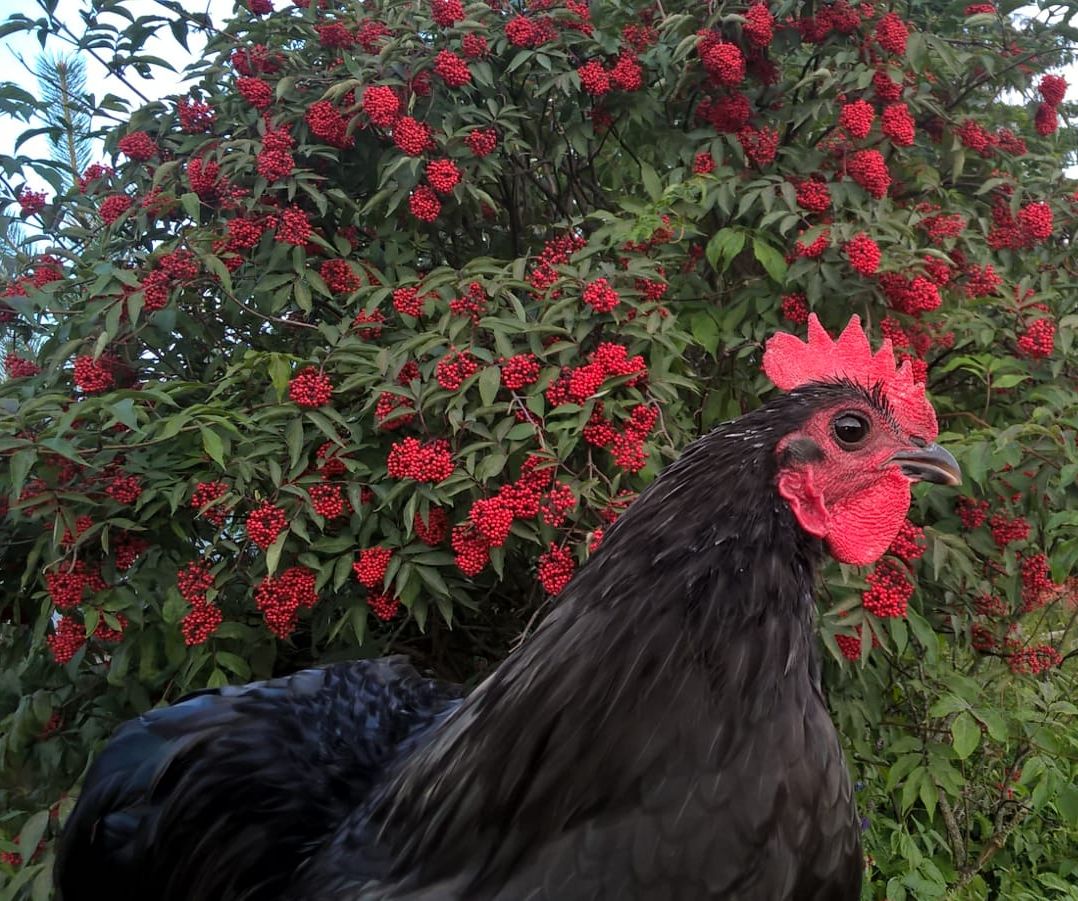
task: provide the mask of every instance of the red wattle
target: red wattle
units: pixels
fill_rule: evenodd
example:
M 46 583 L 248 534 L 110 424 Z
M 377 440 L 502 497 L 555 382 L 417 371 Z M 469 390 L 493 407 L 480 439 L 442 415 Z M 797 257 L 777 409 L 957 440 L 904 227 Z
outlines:
M 896 468 L 865 489 L 828 506 L 829 526 L 826 539 L 834 557 L 841 562 L 856 565 L 866 565 L 879 559 L 889 547 L 905 521 L 911 502 L 910 481 Z

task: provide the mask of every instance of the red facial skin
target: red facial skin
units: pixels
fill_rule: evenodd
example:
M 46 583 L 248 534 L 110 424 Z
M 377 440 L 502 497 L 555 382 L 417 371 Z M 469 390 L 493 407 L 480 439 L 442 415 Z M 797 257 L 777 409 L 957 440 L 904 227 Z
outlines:
M 807 439 L 820 448 L 825 458 L 817 462 L 796 462 L 779 470 L 777 481 L 779 494 L 788 502 L 797 521 L 805 531 L 826 541 L 834 557 L 844 563 L 863 565 L 876 561 L 891 544 L 905 520 L 911 503 L 910 480 L 890 458 L 896 453 L 913 449 L 912 439 L 926 436 L 904 435 L 897 425 L 867 402 L 852 401 L 819 411 L 801 429 L 784 438 L 776 450 L 780 454 L 791 441 Z M 870 425 L 868 436 L 858 448 L 848 450 L 837 441 L 832 425 L 836 417 L 847 412 L 860 414 Z

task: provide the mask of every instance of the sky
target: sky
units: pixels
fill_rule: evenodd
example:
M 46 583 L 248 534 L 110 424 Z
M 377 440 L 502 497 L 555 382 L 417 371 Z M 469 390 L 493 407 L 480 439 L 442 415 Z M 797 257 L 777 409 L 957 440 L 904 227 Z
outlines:
M 190 53 L 184 53 L 166 26 L 161 26 L 162 36 L 149 39 L 144 52 L 167 59 L 176 69 L 174 73 L 162 68 L 155 68 L 153 80 L 140 79 L 134 72 L 127 73 L 129 80 L 145 97 L 154 100 L 183 91 L 183 69 L 198 58 L 205 41 L 200 35 L 189 35 Z M 35 34 L 19 33 L 0 40 L 0 80 L 13 81 L 36 96 L 39 91 L 33 68 L 42 48 Z M 143 101 L 114 77 L 110 77 L 104 67 L 90 56 L 84 55 L 88 90 L 99 99 L 109 92 L 129 100 L 135 110 Z M 186 8 L 192 12 L 207 12 L 214 23 L 221 23 L 233 12 L 233 0 L 185 0 Z M 41 12 L 36 0 L 0 0 L 0 22 L 17 12 L 35 20 Z M 0 118 L 0 153 L 12 154 L 17 136 L 31 126 Z M 60 20 L 69 23 L 74 30 L 81 26 L 79 10 L 88 7 L 86 0 L 60 0 L 55 13 Z M 153 0 L 129 0 L 125 5 L 133 16 L 170 15 Z M 47 157 L 49 153 L 46 139 L 42 137 L 26 142 L 18 152 L 33 157 Z M 50 42 L 47 49 L 51 52 L 62 52 L 65 46 L 59 42 Z M 111 22 L 121 29 L 128 23 L 118 17 L 111 17 Z M 44 188 L 44 184 L 31 181 L 31 187 Z M 107 15 L 101 21 L 109 22 Z

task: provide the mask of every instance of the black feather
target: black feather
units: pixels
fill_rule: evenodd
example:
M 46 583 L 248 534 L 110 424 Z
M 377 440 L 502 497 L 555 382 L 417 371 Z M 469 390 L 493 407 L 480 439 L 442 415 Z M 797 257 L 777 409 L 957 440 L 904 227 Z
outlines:
M 95 766 L 64 837 L 58 871 L 65 901 L 127 896 L 166 899 L 487 899 L 700 898 L 842 901 L 859 898 L 862 862 L 851 786 L 821 691 L 814 645 L 812 588 L 823 545 L 802 531 L 775 489 L 777 444 L 822 407 L 849 401 L 885 403 L 857 385 L 838 383 L 798 389 L 695 442 L 618 520 L 535 635 L 464 701 L 393 660 L 311 671 L 259 686 L 204 694 L 125 726 Z

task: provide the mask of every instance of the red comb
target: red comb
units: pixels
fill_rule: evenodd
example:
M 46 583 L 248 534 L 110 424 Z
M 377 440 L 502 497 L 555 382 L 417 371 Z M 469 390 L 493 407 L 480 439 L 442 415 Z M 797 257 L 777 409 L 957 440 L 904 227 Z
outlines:
M 931 441 L 939 434 L 935 413 L 925 395 L 925 385 L 914 380 L 909 360 L 897 367 L 889 338 L 874 354 L 857 315 L 853 316 L 837 340 L 832 339 L 814 313 L 809 315 L 807 344 L 792 334 L 776 333 L 766 343 L 763 364 L 764 371 L 777 387 L 787 391 L 812 382 L 829 382 L 846 379 L 871 390 L 879 386 L 900 425 L 911 435 Z

